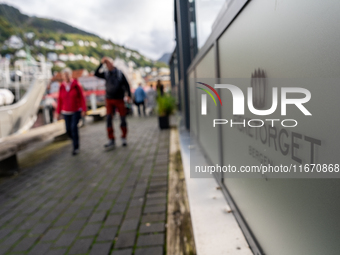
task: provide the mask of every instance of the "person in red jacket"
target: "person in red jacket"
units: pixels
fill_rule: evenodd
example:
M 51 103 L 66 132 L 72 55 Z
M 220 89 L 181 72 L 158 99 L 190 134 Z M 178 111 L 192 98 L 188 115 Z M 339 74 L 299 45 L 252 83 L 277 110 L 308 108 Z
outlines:
M 72 139 L 73 143 L 73 148 L 72 155 L 77 155 L 79 152 L 79 141 L 78 126 L 78 122 L 81 117 L 85 115 L 87 109 L 84 95 L 83 90 L 80 84 L 77 79 L 72 79 L 72 73 L 71 69 L 67 68 L 62 71 L 63 82 L 60 84 L 57 110 L 58 118 L 61 113 L 64 117 L 65 123 L 68 136 Z

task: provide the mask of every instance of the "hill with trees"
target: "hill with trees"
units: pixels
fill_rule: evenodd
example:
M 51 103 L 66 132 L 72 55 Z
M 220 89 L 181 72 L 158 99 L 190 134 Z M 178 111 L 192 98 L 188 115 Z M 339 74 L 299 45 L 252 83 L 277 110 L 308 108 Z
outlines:
M 36 17 L 23 14 L 16 8 L 5 4 L 0 4 L 0 53 L 2 56 L 9 54 L 15 57 L 15 53 L 19 50 L 15 48 L 8 47 L 8 39 L 14 35 L 20 38 L 23 43 L 23 49 L 29 49 L 32 56 L 36 56 L 42 53 L 45 57 L 50 53 L 55 53 L 59 56 L 62 54 L 66 55 L 70 54 L 86 56 L 86 60 L 80 59 L 69 61 L 64 61 L 66 65 L 74 69 L 84 68 L 92 71 L 95 67 L 93 59 L 99 60 L 104 56 L 108 56 L 114 59 L 118 57 L 127 61 L 133 61 L 137 67 L 164 67 L 168 66 L 164 62 L 153 61 L 136 51 L 117 44 L 109 40 L 106 40 L 94 34 L 82 30 L 62 22 L 49 19 Z M 90 62 L 87 57 L 93 58 Z M 58 48 L 54 46 L 52 45 L 58 45 Z M 53 69 L 58 69 L 58 66 Z

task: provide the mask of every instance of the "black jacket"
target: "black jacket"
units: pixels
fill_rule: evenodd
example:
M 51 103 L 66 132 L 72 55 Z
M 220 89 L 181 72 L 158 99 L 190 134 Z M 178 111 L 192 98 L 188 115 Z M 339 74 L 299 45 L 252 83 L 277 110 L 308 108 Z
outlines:
M 111 99 L 123 99 L 125 94 L 126 91 L 131 98 L 131 94 L 130 87 L 126 79 L 126 78 L 122 72 L 116 68 L 114 70 L 101 73 L 99 73 L 99 69 L 103 66 L 100 64 L 96 71 L 94 75 L 98 77 L 106 80 L 106 98 Z

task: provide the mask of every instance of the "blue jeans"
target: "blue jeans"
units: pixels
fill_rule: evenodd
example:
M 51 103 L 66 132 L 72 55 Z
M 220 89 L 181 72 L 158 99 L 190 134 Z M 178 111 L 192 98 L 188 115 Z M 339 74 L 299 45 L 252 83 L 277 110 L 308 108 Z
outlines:
M 72 139 L 73 143 L 73 148 L 74 150 L 79 149 L 79 141 L 78 126 L 78 122 L 81 116 L 81 112 L 79 111 L 72 114 L 64 114 L 64 118 L 66 126 L 66 131 L 69 137 Z

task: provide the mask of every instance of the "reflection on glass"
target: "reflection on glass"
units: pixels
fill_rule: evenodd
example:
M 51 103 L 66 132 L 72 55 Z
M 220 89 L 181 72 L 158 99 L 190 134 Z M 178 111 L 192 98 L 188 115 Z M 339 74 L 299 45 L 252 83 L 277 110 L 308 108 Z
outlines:
M 197 30 L 198 44 L 198 48 L 201 48 L 204 44 L 211 33 L 214 23 L 219 15 L 220 11 L 224 10 L 228 3 L 232 1 L 229 0 L 197 0 L 195 1 L 196 5 L 196 12 Z

